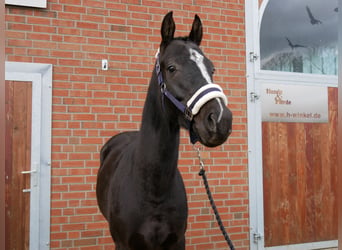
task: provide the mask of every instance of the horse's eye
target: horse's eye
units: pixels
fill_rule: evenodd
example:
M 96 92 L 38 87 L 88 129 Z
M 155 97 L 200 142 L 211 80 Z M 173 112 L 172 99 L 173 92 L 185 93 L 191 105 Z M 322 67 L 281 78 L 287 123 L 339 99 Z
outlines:
M 176 69 L 175 67 L 171 65 L 172 66 L 170 66 L 166 69 L 171 73 L 172 73 L 177 70 Z

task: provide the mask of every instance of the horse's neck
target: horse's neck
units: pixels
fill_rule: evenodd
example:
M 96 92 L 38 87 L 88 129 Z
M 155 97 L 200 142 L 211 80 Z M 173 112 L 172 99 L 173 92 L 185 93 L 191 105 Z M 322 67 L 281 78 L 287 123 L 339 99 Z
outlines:
M 161 100 L 159 93 L 158 83 L 153 80 L 152 78 L 146 99 L 144 108 L 142 121 L 137 150 L 138 160 L 137 164 L 144 175 L 144 181 L 147 185 L 146 189 L 154 190 L 157 192 L 164 192 L 173 180 L 177 168 L 179 140 L 180 128 L 176 121 L 170 117 L 162 107 Z

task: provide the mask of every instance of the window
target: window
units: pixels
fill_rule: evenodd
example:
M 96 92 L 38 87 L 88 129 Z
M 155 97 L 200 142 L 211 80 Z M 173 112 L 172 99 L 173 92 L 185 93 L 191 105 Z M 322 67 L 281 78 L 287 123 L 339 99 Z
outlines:
M 31 7 L 46 8 L 47 6 L 47 0 L 5 0 L 5 4 L 14 5 L 24 6 Z
M 261 70 L 282 71 L 307 73 L 312 74 L 337 75 L 338 69 L 338 10 L 338 0 L 300 0 L 288 0 L 284 1 L 278 0 L 270 0 L 264 12 L 261 23 L 260 34 L 260 44 Z

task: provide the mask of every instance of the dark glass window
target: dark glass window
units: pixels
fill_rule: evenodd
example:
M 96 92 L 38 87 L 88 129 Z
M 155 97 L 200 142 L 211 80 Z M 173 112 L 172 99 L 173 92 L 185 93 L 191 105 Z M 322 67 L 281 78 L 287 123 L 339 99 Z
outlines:
M 262 19 L 260 31 L 260 45 L 261 69 L 265 70 L 295 72 L 330 75 L 337 75 L 338 67 L 337 57 L 338 49 L 338 0 L 270 0 L 265 9 Z

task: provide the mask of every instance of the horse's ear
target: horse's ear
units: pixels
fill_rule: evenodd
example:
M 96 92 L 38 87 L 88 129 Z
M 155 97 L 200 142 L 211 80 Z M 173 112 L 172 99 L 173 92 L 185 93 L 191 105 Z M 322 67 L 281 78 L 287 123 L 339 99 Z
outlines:
M 202 22 L 201 21 L 198 15 L 196 14 L 193 22 L 191 31 L 189 36 L 189 40 L 190 40 L 194 42 L 199 46 L 201 42 L 203 34 Z
M 173 13 L 172 11 L 165 15 L 165 16 L 163 20 L 161 28 L 162 46 L 160 47 L 164 47 L 165 46 L 173 40 L 175 31 L 175 23 L 173 19 Z

